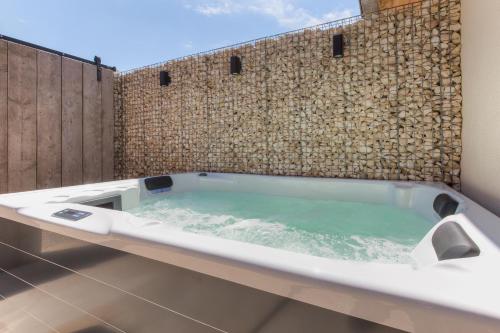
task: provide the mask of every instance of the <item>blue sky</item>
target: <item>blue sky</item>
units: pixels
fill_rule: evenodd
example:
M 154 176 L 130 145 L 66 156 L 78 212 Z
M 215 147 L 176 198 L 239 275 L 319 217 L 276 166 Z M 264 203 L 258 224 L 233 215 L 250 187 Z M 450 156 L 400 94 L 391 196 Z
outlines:
M 358 0 L 163 0 L 88 0 L 84 1 L 68 0 L 1 0 L 0 23 L 0 34 L 6 35 L 86 58 L 91 59 L 98 54 L 106 65 L 117 66 L 119 70 L 126 70 L 226 45 L 359 14 Z

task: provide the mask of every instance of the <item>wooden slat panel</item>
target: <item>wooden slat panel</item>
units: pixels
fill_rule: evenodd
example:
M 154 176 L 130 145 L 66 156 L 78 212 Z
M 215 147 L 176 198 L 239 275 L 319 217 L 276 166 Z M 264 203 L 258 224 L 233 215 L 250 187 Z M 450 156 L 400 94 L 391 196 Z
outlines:
M 103 112 L 102 119 L 102 145 L 103 143 L 102 152 L 102 160 L 103 164 L 102 175 L 104 181 L 114 180 L 114 119 L 113 96 L 113 72 L 110 70 L 103 69 L 102 76 L 102 108 Z
M 102 119 L 101 96 L 101 86 L 97 79 L 96 70 L 96 66 L 84 63 L 83 66 L 83 179 L 84 183 L 92 183 L 102 181 Z
M 8 175 L 7 152 L 8 154 L 7 145 L 8 141 L 7 136 L 8 131 L 7 127 L 8 118 L 7 105 L 7 42 L 0 39 L 0 193 L 6 193 L 8 190 Z
M 48 188 L 61 186 L 61 56 L 48 53 L 42 51 L 38 51 L 37 66 L 38 75 L 37 76 L 37 188 Z
M 36 86 L 37 80 L 36 75 L 37 71 L 36 64 L 36 50 L 13 43 L 9 43 L 8 48 L 8 164 L 8 183 L 9 191 L 12 192 L 36 189 Z
M 67 186 L 81 184 L 83 181 L 82 148 L 83 150 L 82 121 L 83 103 L 82 68 L 83 63 L 63 57 L 62 62 L 62 186 Z

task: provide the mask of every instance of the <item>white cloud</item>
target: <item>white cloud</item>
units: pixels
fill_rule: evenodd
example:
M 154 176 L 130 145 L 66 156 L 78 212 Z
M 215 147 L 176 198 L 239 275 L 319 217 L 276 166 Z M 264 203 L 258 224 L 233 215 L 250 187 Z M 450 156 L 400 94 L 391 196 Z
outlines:
M 293 29 L 320 24 L 322 23 L 352 16 L 354 12 L 352 9 L 337 10 L 333 10 L 320 16 L 315 16 L 304 8 L 295 5 L 293 0 L 208 0 L 198 1 L 193 5 L 193 0 L 186 4 L 187 8 L 192 9 L 206 16 L 223 15 L 245 12 L 253 13 L 274 18 L 281 26 L 291 29 Z
M 312 18 L 309 25 L 314 25 L 337 20 L 351 17 L 355 15 L 353 10 L 349 9 L 343 9 L 345 10 L 341 10 L 337 11 L 335 10 L 325 13 L 321 18 L 317 18 L 313 17 Z
M 237 1 L 231 0 L 213 0 L 211 1 L 206 1 L 200 4 L 193 6 L 189 6 L 198 12 L 204 15 L 208 16 L 224 14 L 231 14 L 240 11 L 245 6 L 240 5 Z
M 184 43 L 183 46 L 184 48 L 189 50 L 193 49 L 194 46 L 192 41 L 188 41 Z

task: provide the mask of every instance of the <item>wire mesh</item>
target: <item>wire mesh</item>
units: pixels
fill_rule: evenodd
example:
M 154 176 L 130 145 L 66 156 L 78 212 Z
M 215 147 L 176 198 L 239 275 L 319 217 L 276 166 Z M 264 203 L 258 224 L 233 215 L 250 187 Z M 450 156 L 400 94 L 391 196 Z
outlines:
M 204 171 L 374 179 L 443 181 L 458 188 L 460 182 L 461 132 L 460 11 L 460 0 L 425 0 L 418 3 L 336 21 L 204 52 L 120 73 L 118 77 L 117 94 L 121 100 L 118 109 L 120 147 L 116 169 L 121 177 L 134 177 L 172 172 Z M 344 57 L 332 58 L 332 35 L 342 32 L 345 42 Z M 230 75 L 229 58 L 235 55 L 241 57 L 243 67 L 241 75 Z M 158 77 L 161 70 L 168 71 L 173 81 L 168 87 L 160 86 Z

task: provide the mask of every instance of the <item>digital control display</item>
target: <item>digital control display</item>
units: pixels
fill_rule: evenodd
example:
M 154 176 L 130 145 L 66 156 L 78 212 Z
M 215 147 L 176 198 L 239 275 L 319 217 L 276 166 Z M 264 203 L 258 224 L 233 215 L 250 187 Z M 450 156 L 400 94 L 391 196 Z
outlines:
M 83 211 L 72 209 L 65 209 L 52 214 L 52 216 L 64 219 L 66 220 L 77 221 L 89 216 L 93 214 L 91 212 Z

